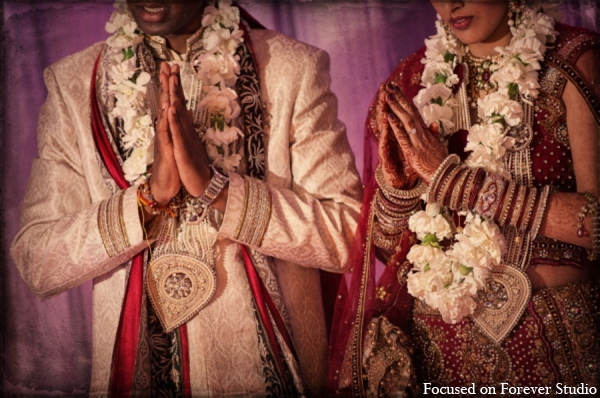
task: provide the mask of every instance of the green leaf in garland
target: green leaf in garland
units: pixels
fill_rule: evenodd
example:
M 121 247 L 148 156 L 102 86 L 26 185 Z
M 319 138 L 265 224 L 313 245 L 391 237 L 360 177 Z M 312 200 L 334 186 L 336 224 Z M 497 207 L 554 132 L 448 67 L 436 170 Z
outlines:
M 424 272 L 427 272 L 431 270 L 429 262 L 424 268 Z
M 471 267 L 466 266 L 462 264 L 460 264 L 459 269 L 460 274 L 465 276 L 470 274 L 473 270 L 473 268 Z
M 492 121 L 495 123 L 500 123 L 504 125 L 505 123 L 505 119 L 503 115 L 497 113 L 493 113 L 491 117 Z
M 123 57 L 124 57 L 124 61 L 126 61 L 134 57 L 134 54 L 132 46 L 130 46 L 126 49 L 122 49 Z
M 447 79 L 447 77 L 443 74 L 437 73 L 435 74 L 434 83 L 437 84 L 441 84 L 439 83 L 445 84 Z
M 439 247 L 438 239 L 437 238 L 435 234 L 429 234 L 428 232 L 424 238 L 421 245 L 425 246 L 438 247 Z
M 448 63 L 452 63 L 456 56 L 456 55 L 451 53 L 447 50 L 444 56 L 444 62 Z
M 221 146 L 217 146 L 216 148 L 218 153 L 221 155 L 224 155 L 224 150 Z
M 436 99 L 432 99 L 431 102 L 433 104 L 439 104 L 437 105 L 443 106 L 443 101 L 441 97 L 437 97 Z
M 511 100 L 514 100 L 516 96 L 519 92 L 519 88 L 517 83 L 509 83 L 508 86 L 508 94 Z
M 524 62 L 521 58 L 519 54 L 517 54 L 513 57 L 516 59 L 520 62 L 525 66 L 529 65 L 528 64 Z
M 225 121 L 221 116 L 217 121 L 217 126 L 220 132 L 224 131 L 225 127 Z
M 134 84 L 136 84 L 138 76 L 139 75 L 135 74 L 128 80 L 130 81 Z

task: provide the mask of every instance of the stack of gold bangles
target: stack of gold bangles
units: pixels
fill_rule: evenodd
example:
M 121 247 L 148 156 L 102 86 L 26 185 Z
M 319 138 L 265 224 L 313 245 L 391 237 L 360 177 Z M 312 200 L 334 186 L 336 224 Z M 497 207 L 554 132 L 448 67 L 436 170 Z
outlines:
M 374 207 L 375 225 L 373 237 L 374 243 L 379 247 L 390 250 L 394 248 L 398 245 L 401 234 L 408 229 L 408 220 L 410 216 L 420 209 L 421 195 L 426 192 L 427 187 L 421 180 L 415 188 L 408 190 L 404 190 L 396 189 L 386 184 L 380 166 L 378 166 L 375 175 L 377 183 L 379 187 L 374 199 Z

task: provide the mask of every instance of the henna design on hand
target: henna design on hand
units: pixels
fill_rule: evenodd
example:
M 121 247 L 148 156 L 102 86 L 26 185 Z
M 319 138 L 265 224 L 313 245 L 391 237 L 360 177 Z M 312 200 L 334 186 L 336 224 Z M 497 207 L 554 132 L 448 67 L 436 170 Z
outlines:
M 388 84 L 386 99 L 389 109 L 388 118 L 391 127 L 399 143 L 407 163 L 412 167 L 425 182 L 429 183 L 436 170 L 448 154 L 447 148 L 437 139 L 436 134 L 428 128 L 412 103 L 397 87 L 392 87 Z M 415 134 L 407 134 L 406 132 L 413 129 L 417 130 Z

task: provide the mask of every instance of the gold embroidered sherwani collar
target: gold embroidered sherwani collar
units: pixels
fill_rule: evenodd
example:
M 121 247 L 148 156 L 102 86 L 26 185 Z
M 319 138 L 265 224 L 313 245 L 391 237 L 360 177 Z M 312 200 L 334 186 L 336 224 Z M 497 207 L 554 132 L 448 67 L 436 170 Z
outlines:
M 186 45 L 186 54 L 180 54 L 167 47 L 167 41 L 163 36 L 144 35 L 144 42 L 153 54 L 155 58 L 166 61 L 187 61 L 195 59 L 203 49 L 202 39 L 204 28 L 201 28 L 192 35 L 192 36 L 188 38 Z

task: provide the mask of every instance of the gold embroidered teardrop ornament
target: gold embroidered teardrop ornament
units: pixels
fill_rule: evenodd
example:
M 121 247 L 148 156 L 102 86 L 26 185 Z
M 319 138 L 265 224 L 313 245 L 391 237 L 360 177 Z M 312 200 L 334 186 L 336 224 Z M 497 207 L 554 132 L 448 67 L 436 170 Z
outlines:
M 166 332 L 170 332 L 189 320 L 209 302 L 216 290 L 216 271 L 199 260 L 187 255 L 175 254 L 165 254 L 151 263 L 147 275 L 147 290 L 153 306 Z
M 168 333 L 193 318 L 201 309 L 205 307 L 214 295 L 217 285 L 217 277 L 216 272 L 210 260 L 204 261 L 184 248 L 179 241 L 174 220 L 169 220 L 161 230 L 153 256 L 146 275 L 146 289 L 151 302 L 164 329 Z M 202 228 L 198 225 L 192 228 Z M 197 246 L 203 246 L 200 241 Z

